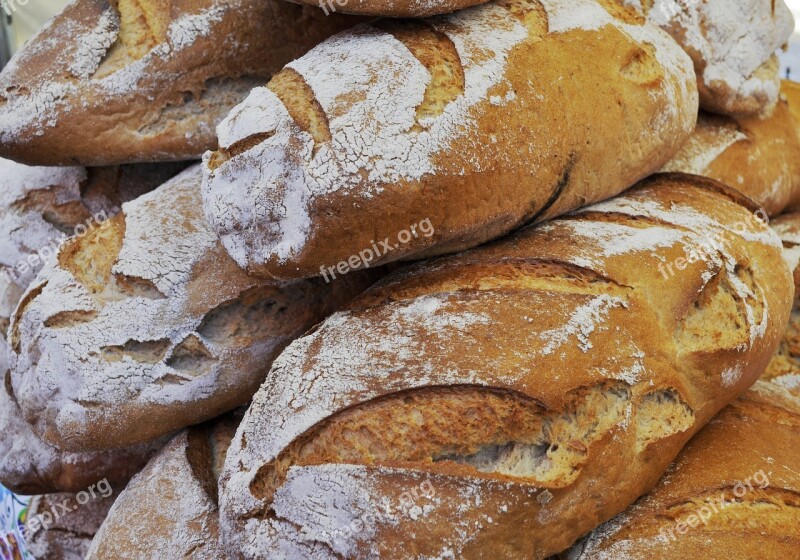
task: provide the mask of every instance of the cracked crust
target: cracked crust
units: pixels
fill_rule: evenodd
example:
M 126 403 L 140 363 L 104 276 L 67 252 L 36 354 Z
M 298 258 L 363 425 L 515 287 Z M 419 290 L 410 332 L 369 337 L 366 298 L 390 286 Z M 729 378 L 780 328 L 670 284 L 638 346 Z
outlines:
M 0 75 L 0 155 L 23 162 L 42 165 L 107 165 L 125 162 L 195 160 L 206 150 L 216 148 L 215 127 L 230 109 L 243 100 L 252 88 L 266 83 L 275 72 L 325 38 L 358 22 L 358 18 L 334 14 L 326 17 L 321 10 L 273 0 L 78 0 L 65 8 L 11 60 Z
M 330 0 L 298 0 L 298 2 L 321 8 L 326 12 L 337 12 L 361 15 L 372 16 L 402 18 L 416 18 L 447 14 L 485 3 L 489 0 L 348 0 L 344 1 Z
M 791 88 L 788 82 L 784 82 L 783 94 L 769 117 L 730 117 L 701 113 L 695 131 L 679 153 L 662 170 L 697 174 L 716 179 L 748 195 L 766 211 L 769 216 L 776 216 L 790 207 L 797 207 L 800 201 L 800 123 L 795 116 L 800 110 L 800 97 L 788 97 Z
M 752 389 L 717 415 L 683 450 L 666 475 L 653 490 L 625 512 L 590 534 L 586 539 L 562 557 L 571 560 L 647 560 L 653 558 L 672 560 L 707 557 L 741 559 L 751 558 L 780 559 L 794 557 L 800 544 L 797 528 L 800 524 L 800 448 L 796 443 L 800 422 L 800 401 L 781 388 L 760 380 Z M 698 519 L 701 512 L 706 520 Z
M 756 206 L 736 191 L 695 175 L 658 175 L 619 197 L 474 250 L 398 270 L 283 351 L 248 410 L 229 451 L 221 481 L 221 522 L 226 551 L 232 558 L 543 558 L 567 548 L 581 535 L 614 516 L 655 485 L 684 444 L 725 405 L 743 393 L 761 374 L 778 342 L 791 305 L 791 279 L 781 259 L 780 240 L 767 226 L 751 217 Z M 712 238 L 716 243 L 704 258 L 689 259 L 689 254 Z M 684 258 L 686 266 L 664 276 L 659 268 Z
M 778 100 L 780 85 L 779 65 L 776 52 L 787 43 L 794 29 L 794 20 L 791 12 L 783 0 L 741 0 L 736 3 L 736 9 L 732 9 L 729 0 L 707 0 L 695 2 L 676 2 L 672 0 L 635 1 L 647 14 L 648 20 L 659 26 L 673 36 L 692 58 L 697 77 L 701 108 L 711 112 L 736 116 L 768 115 Z M 619 3 L 630 5 L 632 0 L 615 0 Z
M 200 170 L 195 165 L 153 192 L 123 206 L 123 212 L 82 237 L 69 240 L 31 286 L 13 316 L 10 332 L 12 387 L 26 418 L 44 440 L 65 450 L 80 451 L 108 449 L 148 441 L 218 415 L 245 403 L 259 387 L 271 361 L 287 343 L 368 286 L 375 274 L 353 274 L 327 285 L 320 279 L 289 284 L 260 281 L 248 276 L 230 259 L 205 221 L 200 200 Z
M 146 558 L 197 560 L 220 560 L 226 557 L 219 545 L 219 521 L 217 483 L 226 453 L 241 418 L 241 413 L 235 412 L 203 425 L 192 427 L 176 436 L 129 484 L 118 498 L 95 538 L 85 560 L 139 560 Z
M 605 2 L 593 0 L 500 0 L 449 15 L 415 21 L 385 21 L 359 26 L 331 38 L 293 62 L 266 87 L 255 89 L 218 127 L 220 150 L 205 155 L 204 205 L 227 250 L 238 263 L 256 275 L 296 278 L 320 275 L 320 266 L 332 267 L 382 240 L 397 241 L 398 234 L 428 217 L 434 234 L 417 236 L 376 257 L 372 264 L 460 251 L 494 239 L 530 221 L 547 219 L 616 194 L 664 165 L 694 129 L 697 113 L 696 83 L 690 59 L 666 33 Z M 614 164 L 609 164 L 607 146 L 615 145 Z

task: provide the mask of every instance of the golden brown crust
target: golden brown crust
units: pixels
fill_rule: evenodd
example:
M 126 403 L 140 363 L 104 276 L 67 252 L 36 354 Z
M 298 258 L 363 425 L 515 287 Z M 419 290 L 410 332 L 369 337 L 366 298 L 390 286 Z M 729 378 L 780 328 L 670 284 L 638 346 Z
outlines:
M 541 221 L 615 194 L 661 167 L 681 146 L 696 123 L 697 92 L 691 61 L 664 32 L 594 0 L 501 0 L 446 16 L 418 21 L 384 22 L 353 29 L 328 40 L 288 66 L 315 94 L 294 93 L 276 83 L 255 90 L 218 128 L 221 150 L 207 157 L 203 197 L 207 212 L 228 251 L 241 266 L 258 275 L 293 278 L 321 275 L 322 267 L 336 267 L 385 240 L 393 249 L 379 249 L 370 265 L 454 252 L 484 243 L 528 222 Z M 432 232 L 402 240 L 399 235 L 428 218 Z M 307 122 L 312 122 L 327 134 L 309 134 Z
M 793 557 L 800 546 L 797 528 L 800 524 L 800 448 L 797 444 L 797 435 L 800 428 L 800 401 L 780 388 L 760 380 L 752 389 L 717 415 L 685 448 L 657 487 L 624 513 L 596 531 L 564 557 L 573 560 L 642 560 L 656 558 L 667 560 L 713 557 L 741 560 L 753 558 L 780 560 Z
M 800 96 L 791 99 L 788 82 L 784 82 L 784 94 L 769 117 L 727 117 L 701 112 L 695 132 L 680 151 L 663 169 L 667 171 L 677 171 L 702 175 L 715 179 L 741 191 L 762 206 L 769 216 L 776 216 L 789 207 L 800 203 L 800 123 L 795 116 L 800 110 Z
M 355 23 L 354 18 L 334 14 L 327 16 L 320 10 L 276 0 L 124 0 L 110 4 L 104 0 L 80 0 L 68 6 L 9 63 L 0 76 L 0 155 L 22 162 L 45 165 L 104 165 L 127 162 L 195 159 L 216 146 L 215 126 L 253 87 L 264 84 L 281 67 L 327 37 Z
M 221 483 L 222 527 L 228 553 L 235 558 L 259 558 L 275 552 L 308 558 L 371 557 L 543 558 L 567 547 L 582 534 L 619 512 L 655 484 L 681 448 L 713 415 L 752 384 L 765 368 L 790 308 L 791 281 L 774 234 L 751 214 L 752 204 L 734 190 L 700 176 L 658 175 L 622 196 L 465 253 L 412 266 L 393 273 L 284 352 L 255 398 L 230 449 Z M 700 259 L 687 257 L 710 239 L 715 243 Z M 412 503 L 404 503 L 404 493 L 415 494 Z

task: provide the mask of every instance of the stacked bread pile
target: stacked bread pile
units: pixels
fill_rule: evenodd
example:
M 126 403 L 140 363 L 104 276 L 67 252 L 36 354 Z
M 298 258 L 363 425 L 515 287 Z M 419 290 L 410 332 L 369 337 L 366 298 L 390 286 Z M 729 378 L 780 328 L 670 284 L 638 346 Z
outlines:
M 779 81 L 776 54 L 794 27 L 782 0 L 675 2 L 671 0 L 340 0 L 302 5 L 276 0 L 76 0 L 57 16 L 0 72 L 0 314 L 3 386 L 0 390 L 0 483 L 18 493 L 34 496 L 23 533 L 0 548 L 40 559 L 167 559 L 507 558 L 512 559 L 793 558 L 800 547 L 800 303 L 800 85 Z

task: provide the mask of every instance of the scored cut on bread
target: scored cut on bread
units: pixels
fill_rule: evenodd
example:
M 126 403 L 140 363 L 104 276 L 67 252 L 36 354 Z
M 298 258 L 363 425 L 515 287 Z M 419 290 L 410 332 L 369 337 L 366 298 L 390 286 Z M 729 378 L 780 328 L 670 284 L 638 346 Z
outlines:
M 131 481 L 116 501 L 102 526 L 98 531 L 85 557 L 86 560 L 139 560 L 147 558 L 198 560 L 224 560 L 226 556 L 220 546 L 217 484 L 228 448 L 241 418 L 241 413 L 236 412 L 181 432 Z
M 768 216 L 776 216 L 788 208 L 797 206 L 800 202 L 800 121 L 795 117 L 800 103 L 800 97 L 792 99 L 783 94 L 769 117 L 730 117 L 701 112 L 694 133 L 672 160 L 663 167 L 661 171 L 690 173 L 706 176 L 720 181 L 746 194 L 763 207 Z M 789 86 L 785 85 L 783 89 L 788 92 Z
M 205 150 L 216 147 L 215 125 L 254 88 L 265 83 L 281 67 L 327 37 L 354 24 L 358 19 L 336 14 L 325 15 L 321 10 L 276 0 L 78 0 L 68 5 L 16 54 L 0 74 L 0 156 L 37 165 L 108 165 L 120 163 L 198 159 Z
M 108 449 L 145 442 L 217 416 L 247 402 L 263 380 L 271 362 L 285 345 L 368 286 L 380 271 L 355 274 L 328 284 L 321 279 L 283 284 L 251 278 L 230 259 L 204 218 L 200 196 L 201 171 L 196 164 L 151 193 L 123 205 L 122 212 L 82 237 L 74 237 L 61 246 L 54 262 L 48 264 L 29 288 L 13 316 L 9 332 L 11 385 L 26 419 L 46 442 L 65 450 L 84 451 Z
M 528 222 L 540 221 L 618 193 L 664 165 L 693 131 L 697 115 L 697 91 L 691 60 L 667 34 L 607 0 L 500 0 L 449 15 L 417 21 L 383 20 L 336 35 L 285 67 L 265 88 L 258 88 L 218 126 L 220 149 L 204 156 L 204 201 L 209 218 L 233 259 L 252 273 L 266 277 L 293 278 L 314 276 L 351 261 L 362 266 L 452 252 L 482 244 Z
M 293 344 L 276 360 L 233 440 L 220 481 L 221 527 L 227 553 L 233 558 L 510 558 L 541 559 L 567 548 L 580 536 L 615 515 L 653 487 L 686 442 L 722 408 L 756 381 L 776 348 L 791 307 L 791 281 L 776 234 L 753 214 L 758 209 L 749 199 L 719 183 L 695 175 L 657 175 L 623 195 L 477 249 L 397 270 Z
M 615 0 L 621 4 L 636 8 L 647 15 L 647 19 L 670 33 L 692 58 L 696 72 L 702 109 L 716 113 L 741 116 L 769 114 L 779 98 L 780 80 L 780 64 L 776 52 L 787 44 L 794 30 L 794 16 L 784 0 L 738 0 L 733 8 L 729 0 L 710 0 L 681 2 L 674 0 Z
M 683 560 L 689 558 L 727 558 L 733 560 L 783 560 L 796 557 L 800 544 L 797 528 L 800 524 L 800 448 L 797 444 L 797 435 L 800 430 L 800 401 L 783 389 L 765 381 L 758 381 L 750 391 L 723 410 L 689 443 L 656 488 L 623 513 L 595 531 L 562 557 L 569 560 Z

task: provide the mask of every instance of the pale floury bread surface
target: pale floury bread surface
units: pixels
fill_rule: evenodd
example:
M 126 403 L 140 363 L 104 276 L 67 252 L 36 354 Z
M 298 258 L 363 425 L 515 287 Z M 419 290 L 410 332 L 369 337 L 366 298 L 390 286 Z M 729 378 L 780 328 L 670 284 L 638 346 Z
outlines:
M 794 275 L 795 289 L 795 301 L 788 325 L 778 350 L 768 366 L 763 378 L 781 386 L 796 397 L 800 399 L 800 213 L 790 213 L 778 217 L 771 224 L 783 243 L 785 261 Z
M 154 188 L 181 169 L 184 164 L 150 164 L 88 169 L 31 167 L 0 159 L 0 378 L 3 384 L 0 388 L 0 483 L 15 492 L 26 495 L 59 492 L 77 492 L 105 477 L 116 486 L 124 485 L 166 441 L 162 440 L 118 450 L 94 453 L 75 453 L 63 452 L 42 441 L 25 421 L 15 398 L 9 377 L 6 336 L 10 317 L 25 289 L 46 260 L 54 257 L 58 243 L 68 234 L 79 233 L 110 218 L 120 210 L 120 205 Z
M 800 98 L 790 98 L 783 94 L 769 117 L 730 117 L 701 112 L 696 129 L 687 142 L 663 170 L 698 174 L 718 180 L 744 193 L 761 205 L 769 216 L 778 215 L 788 208 L 800 205 L 800 123 L 794 115 L 800 110 Z M 788 91 L 788 86 L 784 86 L 784 91 Z
M 620 3 L 637 7 L 647 13 L 648 20 L 669 32 L 691 56 L 696 69 L 701 105 L 705 110 L 730 115 L 768 114 L 778 99 L 780 86 L 779 62 L 776 52 L 787 43 L 794 30 L 793 14 L 783 0 L 693 0 L 689 1 L 667 0 L 615 0 Z
M 353 24 L 352 18 L 275 0 L 76 0 L 70 4 L 21 49 L 0 74 L 0 155 L 22 162 L 45 165 L 103 165 L 129 162 L 195 159 L 216 145 L 215 126 L 254 86 L 265 84 L 274 72 L 328 36 Z
M 265 88 L 258 88 L 217 127 L 221 149 L 205 157 L 204 200 L 208 216 L 233 259 L 255 274 L 287 278 L 313 276 L 374 246 L 379 250 L 372 264 L 452 252 L 481 244 L 528 222 L 546 219 L 617 193 L 659 168 L 678 150 L 696 124 L 697 94 L 691 60 L 666 33 L 610 2 L 590 0 L 504 0 L 421 21 L 381 21 L 337 35 L 285 67 Z M 435 233 L 397 243 L 402 233 L 427 218 Z
M 233 413 L 204 425 L 193 427 L 180 433 L 132 480 L 117 500 L 95 538 L 85 560 L 138 560 L 145 559 L 224 560 L 226 557 L 219 544 L 218 479 L 228 447 L 241 418 L 240 414 Z
M 286 349 L 276 362 L 233 439 L 221 480 L 221 524 L 227 552 L 234 558 L 480 558 L 537 559 L 564 550 L 583 534 L 617 514 L 654 486 L 686 442 L 717 412 L 756 381 L 777 345 L 791 307 L 791 280 L 777 236 L 751 213 L 757 208 L 741 194 L 718 183 L 686 174 L 655 177 L 624 195 L 478 249 L 399 270 Z M 702 258 L 691 258 L 711 240 L 715 244 Z
M 96 486 L 82 489 L 86 497 L 81 496 L 79 502 L 77 494 L 61 493 L 34 497 L 30 504 L 27 515 L 28 524 L 35 518 L 46 522 L 48 513 L 52 521 L 46 525 L 39 523 L 34 526 L 30 525 L 31 529 L 26 540 L 27 549 L 36 560 L 84 560 L 95 533 L 100 527 L 118 495 L 121 489 L 101 483 L 101 491 Z
M 796 558 L 800 545 L 800 446 L 796 443 L 800 432 L 800 401 L 781 388 L 760 380 L 750 391 L 722 411 L 687 446 L 655 489 L 622 514 L 592 533 L 563 558 L 574 560 L 682 560 L 692 558 L 723 558 L 731 560 L 784 560 Z
M 47 265 L 29 288 L 15 312 L 9 331 L 11 384 L 25 417 L 44 440 L 65 450 L 82 451 L 113 448 L 143 442 L 205 420 L 244 404 L 258 388 L 272 360 L 287 343 L 368 286 L 371 275 L 355 274 L 329 285 L 320 279 L 280 286 L 249 277 L 230 259 L 204 219 L 200 197 L 201 170 L 195 165 L 153 192 L 124 205 L 121 214 L 62 245 L 54 263 Z

